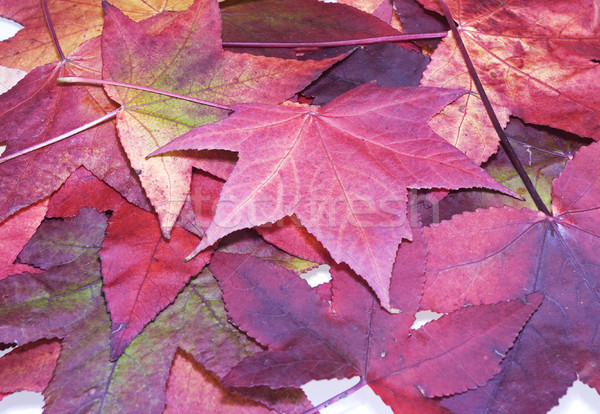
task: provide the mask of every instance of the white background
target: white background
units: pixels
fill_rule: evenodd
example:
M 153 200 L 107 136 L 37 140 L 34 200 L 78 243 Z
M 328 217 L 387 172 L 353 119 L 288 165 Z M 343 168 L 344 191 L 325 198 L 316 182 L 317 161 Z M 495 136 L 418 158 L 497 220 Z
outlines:
M 362 389 L 338 402 L 322 410 L 321 414 L 385 414 L 392 413 L 391 409 L 383 403 L 379 397 L 374 394 L 369 387 L 363 387 Z M 577 380 L 574 385 L 560 401 L 558 406 L 552 409 L 548 414 L 600 414 L 600 396 L 592 389 Z M 38 414 L 42 412 L 43 398 L 40 393 L 28 392 L 20 392 L 11 395 L 0 401 L 0 414 Z M 303 387 L 312 403 L 316 405 L 349 388 L 358 381 L 358 377 L 350 380 L 312 381 Z M 10 21 L 0 18 L 0 40 L 12 37 L 21 26 Z M 311 276 L 311 283 L 316 283 L 321 280 L 327 280 L 328 274 L 326 267 L 322 267 Z M 431 314 L 423 313 L 419 319 L 422 323 L 432 318 Z M 0 137 L 0 144 L 2 144 L 3 137 Z M 1 356 L 7 352 L 0 352 Z

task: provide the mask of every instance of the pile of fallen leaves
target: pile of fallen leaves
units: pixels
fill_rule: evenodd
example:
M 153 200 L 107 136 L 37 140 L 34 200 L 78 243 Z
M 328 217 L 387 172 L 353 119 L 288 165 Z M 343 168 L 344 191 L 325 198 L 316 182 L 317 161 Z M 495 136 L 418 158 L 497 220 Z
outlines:
M 0 346 L 18 346 L 0 360 L 0 397 L 21 390 L 43 391 L 47 413 L 316 412 L 299 387 L 311 380 L 360 377 L 359 383 L 327 404 L 368 385 L 397 413 L 546 413 L 577 378 L 600 391 L 600 221 L 599 140 L 600 136 L 600 7 L 588 0 L 448 0 L 449 9 L 503 129 L 536 189 L 528 193 L 499 140 L 447 22 L 434 0 L 341 1 L 331 5 L 311 0 L 111 0 L 1 0 L 0 15 L 25 26 L 15 37 L 0 43 L 1 75 L 17 84 L 0 96 L 0 142 L 6 146 L 0 160 Z M 322 264 L 330 265 L 331 281 L 312 289 L 300 275 Z M 446 314 L 417 330 L 412 328 L 417 311 L 427 309 Z

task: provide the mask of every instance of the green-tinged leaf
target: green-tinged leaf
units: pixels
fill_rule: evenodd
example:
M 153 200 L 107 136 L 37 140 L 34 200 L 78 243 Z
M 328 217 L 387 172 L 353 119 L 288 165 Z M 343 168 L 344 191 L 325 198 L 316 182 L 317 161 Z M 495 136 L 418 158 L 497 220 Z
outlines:
M 337 59 L 302 62 L 240 54 L 222 51 L 220 14 L 216 2 L 209 0 L 197 0 L 191 8 L 177 15 L 164 30 L 158 32 L 151 24 L 165 17 L 161 16 L 136 24 L 117 9 L 107 4 L 105 8 L 105 21 L 102 39 L 103 78 L 150 87 L 217 103 L 225 106 L 240 102 L 279 103 L 289 98 L 308 84 Z M 189 192 L 192 166 L 203 168 L 203 162 L 193 155 L 183 154 L 146 159 L 147 155 L 194 127 L 219 120 L 229 114 L 226 110 L 183 100 L 121 87 L 106 86 L 107 93 L 124 108 L 118 115 L 117 125 L 120 139 L 133 167 L 140 172 L 140 180 L 159 216 L 163 233 L 168 237 Z

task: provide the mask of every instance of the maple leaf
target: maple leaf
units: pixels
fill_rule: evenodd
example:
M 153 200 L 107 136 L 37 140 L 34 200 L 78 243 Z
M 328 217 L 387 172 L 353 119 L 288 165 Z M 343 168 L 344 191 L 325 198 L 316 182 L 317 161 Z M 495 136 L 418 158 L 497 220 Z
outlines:
M 168 307 L 135 339 L 117 361 L 110 361 L 110 322 L 102 294 L 99 252 L 107 223 L 106 215 L 84 207 L 77 217 L 65 219 L 49 219 L 43 223 L 19 256 L 22 261 L 41 268 L 45 271 L 37 275 L 23 274 L 0 280 L 0 319 L 4 321 L 0 329 L 0 342 L 25 344 L 43 338 L 61 338 L 62 351 L 52 379 L 44 392 L 47 412 L 75 412 L 83 409 L 98 412 L 162 412 L 165 402 L 165 385 L 176 349 L 180 346 L 218 375 L 223 376 L 246 355 L 250 355 L 260 349 L 228 322 L 217 283 L 209 272 L 193 280 L 172 305 Z M 294 403 L 301 407 L 308 403 L 296 391 Z M 291 407 L 292 392 L 286 391 L 283 407 Z M 281 403 L 274 394 L 271 398 L 274 407 Z M 269 397 L 268 393 L 263 392 L 256 395 Z
M 262 350 L 256 344 L 229 322 L 222 299 L 220 288 L 210 271 L 206 270 L 190 281 L 189 285 L 181 292 L 173 304 L 166 308 L 139 336 L 135 338 L 118 361 L 119 365 L 139 372 L 144 379 L 147 392 L 152 392 L 152 411 L 144 407 L 143 412 L 160 412 L 168 397 L 165 393 L 165 386 L 172 368 L 172 362 L 179 348 L 190 355 L 207 370 L 221 379 L 243 358 Z M 311 406 L 300 389 L 288 388 L 273 392 L 263 387 L 257 387 L 241 394 L 258 401 L 279 412 L 292 413 L 300 413 Z M 135 397 L 139 383 L 130 381 L 125 392 L 135 398 L 138 404 L 143 404 L 143 398 Z M 189 391 L 192 395 L 200 391 L 190 387 Z M 123 380 L 132 375 L 130 372 L 123 376 Z
M 214 0 L 198 0 L 187 11 L 179 13 L 160 33 L 154 27 L 150 34 L 147 28 L 154 18 L 137 24 L 130 20 L 117 9 L 104 2 L 105 19 L 102 37 L 103 75 L 105 79 L 137 84 L 205 100 L 216 101 L 225 109 L 231 102 L 252 101 L 267 103 L 280 103 L 302 88 L 336 60 L 300 62 L 246 55 L 222 51 L 219 11 Z M 189 191 L 192 167 L 197 157 L 182 155 L 177 158 L 145 159 L 149 153 L 196 126 L 216 121 L 227 115 L 226 110 L 125 88 L 105 86 L 107 93 L 122 106 L 117 118 L 119 137 L 133 168 L 140 172 L 140 180 L 158 214 L 163 233 L 167 238 Z
M 520 296 L 527 292 L 540 291 L 547 298 L 527 325 L 504 361 L 502 372 L 484 388 L 449 401 L 448 405 L 462 412 L 504 412 L 508 409 L 518 412 L 544 413 L 554 405 L 576 378 L 593 387 L 600 389 L 600 374 L 596 367 L 599 345 L 594 322 L 600 314 L 600 302 L 598 288 L 598 205 L 599 193 L 597 164 L 600 148 L 597 143 L 579 150 L 553 185 L 552 200 L 552 217 L 527 209 L 495 208 L 462 214 L 425 231 L 430 253 L 427 266 L 428 276 L 423 303 L 424 307 L 440 311 L 458 308 L 466 304 L 488 303 Z
M 517 118 L 512 118 L 504 131 L 529 177 L 546 205 L 550 208 L 551 202 L 551 190 L 552 182 L 562 171 L 565 165 L 574 155 L 579 148 L 593 142 L 591 139 L 584 139 L 567 132 L 546 127 L 526 124 Z M 424 225 L 450 219 L 453 215 L 482 208 L 509 206 L 516 208 L 535 208 L 535 204 L 526 190 L 522 181 L 514 169 L 511 162 L 503 149 L 499 147 L 498 152 L 481 167 L 498 181 L 521 196 L 522 200 L 489 191 L 474 189 L 453 191 L 440 201 L 430 205 L 429 194 L 425 195 L 420 211 L 420 218 Z
M 425 122 L 446 104 L 461 95 L 463 91 L 422 88 L 378 88 L 373 85 L 364 85 L 345 94 L 323 107 L 303 106 L 233 105 L 234 114 L 220 122 L 198 128 L 180 137 L 153 154 L 186 149 L 226 149 L 239 152 L 239 161 L 223 189 L 213 222 L 194 254 L 202 250 L 233 231 L 263 224 L 294 214 L 331 254 L 334 260 L 346 262 L 372 286 L 385 308 L 389 308 L 387 288 L 397 247 L 402 238 L 411 239 L 411 232 L 406 220 L 406 188 L 440 187 L 447 188 L 482 186 L 503 191 L 502 187 L 488 177 L 464 155 L 441 139 L 428 128 Z
M 221 13 L 223 24 L 223 39 L 226 45 L 234 43 L 269 43 L 274 42 L 292 44 L 342 41 L 398 35 L 401 33 L 374 16 L 343 4 L 326 3 L 315 0 L 298 1 L 294 0 L 275 0 L 241 1 L 227 1 L 221 4 Z M 230 47 L 229 51 L 248 52 L 262 55 L 293 58 L 296 54 L 295 48 L 241 47 Z
M 39 0 L 3 0 L 0 6 L 0 16 L 20 23 L 24 28 L 8 41 L 0 42 L 0 59 L 5 66 L 22 69 L 26 71 L 30 71 L 39 66 L 59 60 L 61 57 L 54 44 L 51 34 L 47 29 L 47 24 Z M 102 0 L 88 0 L 77 2 L 65 0 L 45 0 L 56 34 L 60 41 L 63 55 L 68 55 L 85 41 L 100 35 L 103 17 L 101 6 Z M 134 20 L 139 20 L 147 18 L 164 10 L 181 10 L 187 8 L 192 1 L 186 0 L 113 0 L 113 4 L 121 9 Z
M 477 163 L 482 163 L 495 153 L 498 147 L 498 140 L 488 116 L 478 99 L 472 94 L 467 94 L 446 107 L 442 113 L 436 115 L 428 122 L 435 132 L 462 151 Z M 403 29 L 408 33 L 438 32 L 449 30 L 446 20 L 437 13 L 425 9 L 419 4 L 412 0 L 394 0 L 394 7 L 402 23 Z M 430 82 L 427 76 L 422 79 L 422 85 L 452 87 L 454 79 L 437 80 L 437 83 Z M 419 44 L 425 45 L 425 49 L 435 49 L 439 43 L 438 39 L 432 40 L 418 40 Z M 508 121 L 508 113 L 505 109 L 496 107 L 496 112 L 504 126 Z M 461 87 L 473 91 L 474 87 L 470 82 L 470 78 Z M 439 197 L 444 197 L 441 193 Z
M 204 233 L 212 221 L 220 194 L 225 181 L 202 171 L 195 171 L 192 177 L 190 193 L 192 205 L 196 220 Z
M 43 340 L 16 348 L 0 359 L 0 372 L 2 372 L 0 379 L 0 401 L 2 394 L 7 395 L 15 392 L 24 391 L 42 392 L 46 387 L 52 376 L 61 347 L 58 341 L 51 341 Z
M 80 127 L 86 123 L 94 121 L 115 109 L 115 105 L 107 99 L 101 88 L 80 86 L 66 87 L 56 85 L 56 79 L 60 76 L 70 75 L 95 76 L 101 71 L 100 44 L 99 39 L 94 39 L 75 50 L 66 61 L 53 63 L 36 68 L 14 87 L 0 97 L 0 134 L 7 138 L 7 148 L 3 154 L 4 158 L 25 149 Z M 145 208 L 150 208 L 136 176 L 131 169 L 117 139 L 114 123 L 105 122 L 92 129 L 81 132 L 65 140 L 7 161 L 0 164 L 0 221 L 23 208 L 32 204 L 54 192 L 74 170 L 83 165 L 118 191 L 135 204 Z
M 368 384 L 402 412 L 421 412 L 440 408 L 436 402 L 423 398 L 451 394 L 484 384 L 499 368 L 500 354 L 510 347 L 517 333 L 540 302 L 541 295 L 529 296 L 530 304 L 517 301 L 464 309 L 442 318 L 417 331 L 409 332 L 417 310 L 424 278 L 425 247 L 420 234 L 413 242 L 400 245 L 391 291 L 392 305 L 403 312 L 394 316 L 381 308 L 376 297 L 347 270 L 339 266 L 333 270 L 333 305 L 321 300 L 315 291 L 294 274 L 250 256 L 216 253 L 210 265 L 222 288 L 228 313 L 238 326 L 270 349 L 245 359 L 225 377 L 224 384 L 236 386 L 266 385 L 275 388 L 303 384 L 310 380 L 360 376 L 361 380 L 354 390 Z M 431 372 L 444 372 L 443 376 L 431 376 Z
M 0 319 L 4 322 L 0 327 L 0 342 L 24 344 L 43 338 L 62 338 L 62 356 L 59 360 L 52 379 L 45 392 L 47 410 L 71 412 L 84 401 L 97 400 L 100 393 L 72 393 L 72 386 L 85 390 L 87 386 L 110 373 L 110 371 L 96 372 L 93 376 L 84 366 L 97 364 L 102 355 L 108 362 L 108 350 L 101 336 L 110 337 L 109 322 L 101 292 L 100 265 L 97 255 L 106 225 L 106 216 L 85 208 L 76 219 L 45 221 L 20 254 L 20 260 L 45 270 L 40 274 L 20 274 L 0 281 Z
M 577 150 L 593 141 L 563 131 L 541 126 L 527 125 L 517 118 L 512 118 L 505 130 L 507 137 L 540 196 L 549 208 L 551 204 L 551 194 L 552 182 L 563 170 L 567 162 L 572 159 Z M 498 195 L 502 200 L 502 204 L 512 206 L 516 208 L 527 207 L 535 210 L 535 205 L 503 149 L 499 148 L 498 153 L 485 164 L 482 168 L 504 185 L 523 197 L 523 201 Z
M 111 357 L 115 358 L 120 355 L 128 344 L 157 313 L 172 301 L 188 280 L 202 269 L 210 257 L 210 250 L 191 262 L 182 264 L 183 258 L 198 243 L 198 238 L 177 226 L 173 228 L 171 237 L 168 241 L 163 238 L 155 215 L 128 204 L 118 210 L 110 220 L 107 232 L 100 255 L 102 259 L 104 284 L 104 290 L 113 322 L 113 341 Z
M 222 51 L 220 14 L 215 0 L 113 0 L 103 16 L 100 0 L 1 0 L 0 14 L 26 26 L 11 40 L 0 42 L 0 84 L 26 76 L 0 98 L 0 177 L 0 350 L 10 343 L 20 346 L 1 360 L 0 397 L 21 388 L 43 390 L 49 412 L 150 412 L 199 410 L 234 411 L 316 412 L 297 386 L 315 378 L 361 377 L 349 393 L 368 384 L 396 412 L 546 412 L 577 377 L 600 391 L 596 322 L 600 305 L 598 286 L 598 146 L 569 133 L 525 124 L 514 117 L 505 129 L 553 216 L 522 208 L 529 199 L 501 151 L 484 165 L 497 184 L 475 167 L 497 149 L 497 141 L 474 93 L 451 38 L 440 45 L 422 83 L 463 89 L 406 88 L 419 99 L 402 103 L 399 90 L 364 86 L 345 94 L 323 108 L 281 102 L 288 99 L 325 103 L 354 85 L 376 79 L 382 85 L 413 84 L 436 42 L 421 41 L 406 47 L 388 44 L 320 50 L 259 48 L 261 53 L 316 59 L 347 54 L 321 62 L 270 59 Z M 600 51 L 597 3 L 459 0 L 450 5 L 503 124 L 510 114 L 599 139 L 597 74 Z M 229 1 L 221 6 L 225 26 L 245 29 L 235 34 L 226 27 L 224 39 L 302 42 L 351 39 L 396 34 L 388 25 L 350 7 L 295 0 Z M 438 16 L 407 0 L 393 0 L 406 32 L 440 31 Z M 186 230 L 204 238 L 197 250 L 220 241 L 213 267 L 224 289 L 231 320 L 226 314 L 220 288 L 209 269 L 200 272 L 213 250 L 185 264 L 182 258 L 200 240 Z M 428 209 L 453 219 L 425 231 L 431 247 L 425 247 L 413 213 Z M 332 265 L 333 281 L 310 290 L 300 278 L 319 263 Z M 364 8 L 390 23 L 392 0 L 339 0 Z M 419 306 L 451 313 L 417 331 L 409 330 Z M 188 131 L 188 135 L 168 145 L 195 149 L 145 159 L 146 155 Z M 56 84 L 58 77 L 94 78 L 105 87 Z M 500 188 L 502 183 L 525 198 L 522 202 L 473 186 Z M 470 187 L 431 207 L 431 202 L 448 188 Z M 69 139 L 9 160 L 27 149 L 67 135 Z M 512 346 L 512 341 L 542 299 L 546 298 Z M 475 162 L 471 162 L 441 141 L 440 134 Z M 366 287 L 351 268 L 359 272 L 375 292 Z M 149 188 L 158 218 L 144 192 Z M 455 214 L 491 205 L 499 208 Z M 416 56 L 415 71 L 405 66 Z M 264 405 L 250 407 L 244 397 Z
M 600 69 L 595 61 L 600 53 L 600 27 L 594 20 L 598 17 L 597 7 L 593 2 L 579 1 L 575 3 L 565 0 L 549 2 L 541 0 L 531 1 L 491 1 L 484 3 L 467 0 L 447 1 L 449 8 L 458 24 L 461 36 L 489 97 L 497 112 L 502 111 L 501 121 L 506 121 L 509 113 L 522 119 L 526 122 L 559 128 L 586 137 L 600 139 L 600 111 L 600 90 L 593 80 L 600 76 Z M 472 89 L 472 82 L 454 39 L 449 37 L 437 48 L 424 75 L 424 85 Z M 479 106 L 480 100 L 473 98 L 464 106 L 462 116 L 457 117 L 464 122 L 466 117 L 483 117 L 483 108 Z M 492 129 L 476 121 L 480 129 L 487 128 L 482 134 L 494 140 Z M 438 10 L 438 4 L 429 0 L 422 0 L 423 4 L 429 9 Z
M 102 261 L 103 289 L 111 316 L 112 323 L 111 342 L 111 356 L 113 360 L 119 357 L 130 342 L 163 309 L 172 302 L 191 277 L 199 273 L 210 258 L 211 252 L 207 251 L 199 258 L 188 263 L 182 263 L 185 256 L 198 242 L 198 238 L 178 226 L 174 227 L 171 238 L 167 240 L 162 237 L 156 216 L 127 202 L 116 192 L 84 169 L 78 169 L 51 199 L 48 215 L 58 217 L 71 217 L 82 207 L 94 207 L 97 211 L 112 211 L 100 253 Z
M 182 349 L 200 363 L 211 373 L 222 379 L 231 368 L 246 356 L 251 355 L 261 350 L 256 344 L 229 322 L 222 300 L 220 288 L 210 271 L 205 270 L 197 277 L 191 280 L 189 284 L 178 296 L 174 303 L 169 306 L 133 340 L 118 361 L 116 366 L 130 369 L 120 380 L 124 381 L 135 372 L 140 372 L 145 393 L 152 393 L 150 408 L 144 408 L 144 412 L 161 412 L 167 398 L 165 387 L 173 361 L 178 349 Z M 290 388 L 272 392 L 264 387 L 257 387 L 241 394 L 260 402 L 280 412 L 291 413 L 301 413 L 310 406 L 301 390 Z M 115 389 L 136 400 L 136 404 L 144 404 L 143 397 L 135 397 L 140 383 L 129 381 L 125 391 L 119 391 L 123 384 L 116 384 Z M 190 387 L 189 392 L 193 394 L 197 391 Z

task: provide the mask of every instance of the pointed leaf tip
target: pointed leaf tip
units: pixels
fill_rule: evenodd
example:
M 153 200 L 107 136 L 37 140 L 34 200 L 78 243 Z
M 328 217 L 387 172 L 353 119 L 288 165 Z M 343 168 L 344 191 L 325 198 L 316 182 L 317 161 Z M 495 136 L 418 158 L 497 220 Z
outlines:
M 310 233 L 319 240 L 337 262 L 344 262 L 368 281 L 380 300 L 383 307 L 391 311 L 388 291 L 393 262 L 398 246 L 403 239 L 412 239 L 412 234 L 406 216 L 407 188 L 458 188 L 484 187 L 515 195 L 492 178 L 463 154 L 433 132 L 425 122 L 466 91 L 453 89 L 413 87 L 383 88 L 368 83 L 349 91 L 322 107 L 285 105 L 237 104 L 233 114 L 217 122 L 199 127 L 171 141 L 158 151 L 219 149 L 238 151 L 239 161 L 223 188 L 213 222 L 208 228 L 201 248 L 212 244 L 233 231 L 268 223 L 295 214 Z M 268 162 L 256 163 L 255 159 L 263 148 L 268 151 Z M 394 205 L 394 212 L 381 206 Z M 319 203 L 319 214 L 315 214 L 315 203 Z

